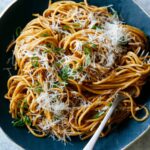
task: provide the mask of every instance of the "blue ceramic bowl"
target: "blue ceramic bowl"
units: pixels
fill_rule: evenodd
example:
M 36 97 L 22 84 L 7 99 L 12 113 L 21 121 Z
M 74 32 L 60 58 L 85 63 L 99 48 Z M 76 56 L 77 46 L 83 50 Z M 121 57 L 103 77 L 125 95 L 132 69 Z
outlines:
M 7 80 L 9 77 L 7 71 L 4 71 L 3 68 L 7 67 L 6 60 L 13 54 L 6 54 L 5 51 L 8 44 L 12 39 L 13 35 L 15 31 L 18 26 L 24 27 L 32 18 L 32 13 L 40 13 L 47 8 L 48 4 L 48 0 L 19 0 L 14 2 L 0 18 L 0 77 L 1 81 L 0 82 L 0 125 L 4 132 L 16 143 L 24 148 L 28 150 L 44 150 L 48 149 L 55 150 L 59 149 L 64 150 L 79 150 L 83 148 L 87 141 L 81 141 L 77 138 L 72 138 L 72 142 L 65 145 L 58 141 L 54 141 L 50 137 L 44 138 L 35 138 L 32 134 L 28 133 L 27 129 L 21 128 L 16 128 L 12 126 L 11 121 L 12 121 L 11 116 L 8 112 L 9 108 L 9 102 L 4 99 L 4 95 L 7 91 Z M 139 136 L 143 132 L 146 130 L 150 123 L 150 118 L 143 122 L 137 122 L 132 119 L 128 119 L 123 122 L 119 127 L 114 130 L 107 136 L 105 138 L 99 139 L 95 147 L 95 150 L 119 150 Z M 126 23 L 137 27 L 141 29 L 149 36 L 150 34 L 150 20 L 139 8 L 139 7 L 130 0 L 90 0 L 89 3 L 99 6 L 105 6 L 111 4 L 113 4 L 114 7 L 119 13 Z M 149 82 L 143 89 L 140 99 L 139 97 L 139 102 L 146 104 L 150 109 L 150 94 L 148 91 L 150 86 Z

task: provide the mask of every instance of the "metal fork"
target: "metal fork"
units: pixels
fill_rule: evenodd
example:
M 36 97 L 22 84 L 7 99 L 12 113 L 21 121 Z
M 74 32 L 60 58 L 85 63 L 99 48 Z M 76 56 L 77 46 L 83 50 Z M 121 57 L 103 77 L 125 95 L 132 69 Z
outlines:
M 125 100 L 125 97 L 123 95 L 119 94 L 117 94 L 116 98 L 113 102 L 112 105 L 108 111 L 106 115 L 99 126 L 94 134 L 90 140 L 87 144 L 83 149 L 84 150 L 93 150 L 94 146 L 105 126 L 107 122 L 113 113 L 115 109 L 124 98 Z M 137 53 L 138 56 L 143 57 L 144 57 L 144 63 L 150 64 L 150 57 L 148 60 L 147 57 L 149 54 L 150 53 L 144 50 L 139 49 Z
M 148 50 L 148 52 L 144 50 L 139 49 L 137 52 L 137 55 L 141 57 L 144 57 L 144 63 L 150 64 L 150 58 L 146 58 L 149 56 L 150 52 Z

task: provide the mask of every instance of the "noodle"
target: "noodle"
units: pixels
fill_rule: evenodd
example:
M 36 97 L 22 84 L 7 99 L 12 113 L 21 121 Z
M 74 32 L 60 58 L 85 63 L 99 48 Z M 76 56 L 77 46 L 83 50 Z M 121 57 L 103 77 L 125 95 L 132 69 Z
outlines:
M 146 63 L 146 58 L 138 56 L 138 51 L 147 49 L 147 39 L 142 31 L 134 27 L 122 23 L 114 11 L 110 11 L 111 7 L 99 7 L 90 5 L 86 2 L 77 3 L 72 1 L 61 1 L 53 3 L 49 2 L 49 7 L 44 11 L 43 15 L 35 15 L 36 18 L 29 22 L 23 30 L 18 38 L 8 47 L 7 52 L 15 43 L 14 54 L 16 59 L 16 63 L 18 67 L 18 74 L 9 78 L 8 83 L 8 92 L 5 96 L 10 102 L 10 111 L 12 118 L 17 119 L 13 124 L 16 126 L 21 126 L 26 125 L 30 132 L 37 137 L 43 137 L 49 135 L 55 136 L 59 139 L 64 141 L 71 136 L 80 136 L 83 140 L 93 135 L 99 125 L 105 116 L 117 94 L 122 94 L 125 98 L 120 104 L 112 116 L 107 123 L 106 127 L 100 136 L 105 136 L 111 131 L 114 124 L 118 124 L 126 118 L 130 116 L 139 121 L 144 121 L 149 115 L 147 108 L 139 105 L 135 102 L 135 98 L 139 96 L 142 87 L 145 83 L 147 78 L 150 73 L 150 64 Z M 146 112 L 143 118 L 136 117 L 136 112 L 142 109 Z

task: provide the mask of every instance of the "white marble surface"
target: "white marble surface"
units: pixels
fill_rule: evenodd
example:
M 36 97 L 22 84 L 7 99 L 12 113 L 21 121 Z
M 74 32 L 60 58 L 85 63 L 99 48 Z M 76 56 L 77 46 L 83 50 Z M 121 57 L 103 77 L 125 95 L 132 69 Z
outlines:
M 127 150 L 150 150 L 150 130 L 145 134 L 144 135 L 144 136 L 138 140 L 133 144 L 129 147 L 128 146 Z M 19 147 L 14 143 L 5 135 L 1 129 L 0 130 L 0 150 L 21 150 L 23 149 Z M 149 14 L 150 16 L 150 0 L 134 0 L 137 4 L 141 4 L 139 5 L 146 10 L 147 14 Z M 2 10 L 6 7 L 8 3 L 12 1 L 13 0 L 0 0 L 0 12 L 2 12 Z

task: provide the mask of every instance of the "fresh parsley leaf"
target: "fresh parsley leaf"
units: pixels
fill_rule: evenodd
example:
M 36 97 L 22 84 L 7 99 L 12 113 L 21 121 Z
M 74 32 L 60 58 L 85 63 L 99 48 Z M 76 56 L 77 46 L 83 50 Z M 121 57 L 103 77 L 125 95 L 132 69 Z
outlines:
M 61 63 L 60 62 L 56 62 L 55 65 L 56 67 L 60 67 L 61 65 Z
M 23 100 L 24 106 L 23 104 L 23 109 L 28 109 L 28 107 L 27 100 L 25 99 Z
M 85 55 L 90 55 L 91 53 L 91 49 L 87 47 L 84 47 L 84 51 Z
M 23 116 L 22 118 L 18 119 L 17 119 L 14 121 L 12 121 L 13 126 L 17 127 L 21 127 L 25 126 L 26 123 L 27 125 L 31 126 L 31 121 L 29 117 L 27 116 Z
M 31 126 L 31 121 L 29 117 L 27 116 L 23 116 L 23 119 L 24 123 L 30 126 Z
M 92 44 L 92 48 L 97 48 L 97 45 L 96 44 Z
M 50 43 L 46 43 L 46 47 L 50 48 L 51 46 L 51 44 Z
M 61 117 L 62 116 L 56 115 L 54 116 L 54 120 L 59 120 Z
M 65 86 L 69 84 L 66 82 L 59 82 L 60 85 Z
M 46 49 L 42 52 L 47 53 L 51 53 L 52 51 L 52 49 Z
M 61 28 L 64 30 L 68 30 L 70 27 L 67 25 L 65 25 Z
M 37 67 L 39 66 L 38 57 L 34 56 L 31 58 L 31 60 L 32 66 L 36 68 Z
M 112 102 L 110 102 L 109 105 L 110 108 L 112 106 Z
M 86 55 L 85 60 L 85 65 L 88 66 L 91 64 L 91 60 L 90 55 Z
M 78 71 L 72 69 L 72 67 L 71 69 L 69 65 L 64 66 L 59 72 L 59 75 L 63 81 L 67 81 L 68 79 L 69 78 L 75 79 L 74 78 L 74 77 L 77 72 Z
M 88 66 L 90 65 L 91 61 L 90 54 L 91 56 L 91 48 L 87 47 L 84 47 L 84 52 L 86 57 L 85 58 L 85 65 Z
M 17 119 L 14 121 L 12 121 L 13 126 L 17 127 L 21 127 L 25 126 L 25 124 L 22 119 Z
M 35 86 L 40 86 L 41 85 L 39 81 L 35 81 Z
M 55 50 L 53 51 L 59 52 L 63 50 L 63 48 L 55 48 Z
M 96 28 L 101 29 L 103 28 L 101 26 L 97 26 L 95 25 L 91 28 L 94 29 L 98 29 Z
M 57 81 L 53 83 L 52 88 L 59 88 L 61 86 L 65 86 L 69 83 L 65 82 L 59 82 Z
M 34 92 L 38 93 L 39 95 L 42 91 L 43 93 L 43 90 L 41 86 L 36 87 L 34 88 Z
M 62 48 L 56 47 L 58 48 L 54 48 L 53 51 L 58 54 L 60 54 L 63 50 L 63 48 Z
M 98 27 L 94 25 L 92 28 L 92 29 L 96 29 Z
M 70 67 L 68 66 L 66 66 L 62 68 L 59 74 L 59 76 L 60 76 L 62 80 L 66 81 L 67 80 L 69 76 L 68 72 L 70 71 Z
M 20 34 L 22 30 L 21 27 L 17 27 L 16 30 L 15 35 L 16 33 L 16 37 L 18 37 Z
M 82 67 L 84 66 L 80 66 L 78 69 L 79 72 L 82 72 L 84 68 Z
M 33 87 L 30 88 L 36 93 L 41 94 L 39 93 L 43 92 L 43 90 L 41 84 L 37 81 L 36 81 Z
M 104 111 L 99 111 L 101 112 L 96 112 L 98 113 L 94 114 L 92 118 L 95 119 L 99 118 L 99 117 L 105 113 Z
M 59 86 L 59 82 L 54 82 L 52 86 L 54 88 L 60 87 Z
M 73 25 L 76 29 L 81 28 L 81 24 L 79 23 L 74 23 Z
M 61 59 L 61 60 L 54 63 L 56 67 L 61 67 L 62 65 L 65 61 L 65 59 Z
M 84 45 L 85 48 L 95 48 L 93 49 L 97 48 L 97 45 L 91 42 L 86 42 Z
M 46 37 L 50 35 L 47 33 L 42 33 L 41 35 L 42 37 Z

